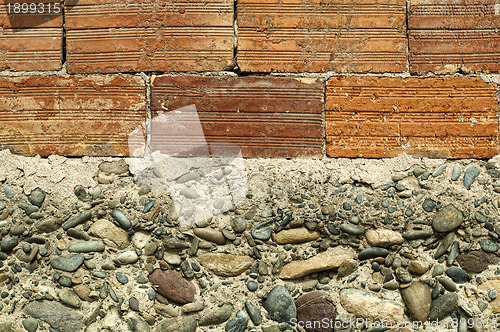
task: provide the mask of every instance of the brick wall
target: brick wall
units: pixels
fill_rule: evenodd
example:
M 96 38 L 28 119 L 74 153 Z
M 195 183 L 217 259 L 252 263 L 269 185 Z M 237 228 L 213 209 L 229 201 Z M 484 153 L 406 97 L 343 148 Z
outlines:
M 243 156 L 286 157 L 316 156 L 377 158 L 395 156 L 403 152 L 416 156 L 454 158 L 487 158 L 499 154 L 500 0 L 237 0 L 90 0 L 44 1 L 43 13 L 23 15 L 19 2 L 34 3 L 39 12 L 41 0 L 0 0 L 0 148 L 24 155 L 109 156 L 127 156 L 147 145 L 162 152 L 167 144 L 191 145 L 198 139 L 182 129 L 174 134 L 160 125 L 151 125 L 157 117 L 189 105 L 195 104 L 205 141 L 210 144 L 229 142 L 239 145 Z

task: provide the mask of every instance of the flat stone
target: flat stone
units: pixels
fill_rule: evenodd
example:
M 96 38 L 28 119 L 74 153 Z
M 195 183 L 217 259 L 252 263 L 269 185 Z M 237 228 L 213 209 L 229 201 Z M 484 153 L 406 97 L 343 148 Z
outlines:
M 192 283 L 184 279 L 178 271 L 156 269 L 148 276 L 151 283 L 158 286 L 157 292 L 164 296 L 168 299 L 179 304 L 184 304 L 194 302 L 196 294 L 196 289 Z
M 432 225 L 435 231 L 440 232 L 447 232 L 451 231 L 455 229 L 461 225 L 463 221 L 463 213 L 451 204 L 449 204 L 441 209 L 440 211 L 436 212 L 433 218 Z
M 137 312 L 140 311 L 139 305 L 139 301 L 135 297 L 131 297 L 129 300 L 129 308 L 132 310 Z
M 434 258 L 437 259 L 444 255 L 455 240 L 455 234 L 452 232 L 450 232 L 441 240 L 434 254 Z
M 245 308 L 250 318 L 255 326 L 259 326 L 262 322 L 262 315 L 261 311 L 258 306 L 254 305 L 251 301 L 246 301 L 245 304 Z
M 461 173 L 461 169 L 459 165 L 454 165 L 451 177 L 452 182 L 453 181 L 455 181 L 460 177 Z
M 364 233 L 364 229 L 360 226 L 345 223 L 340 225 L 340 229 L 344 232 L 353 235 L 360 235 Z
M 63 230 L 67 231 L 69 229 L 77 226 L 91 219 L 92 215 L 91 211 L 86 211 L 69 220 L 65 222 L 62 226 Z
M 446 293 L 436 298 L 432 303 L 428 318 L 429 320 L 434 321 L 437 319 L 441 320 L 448 316 L 454 311 L 458 304 L 458 293 Z
M 251 230 L 251 234 L 253 238 L 265 241 L 269 240 L 274 230 L 274 222 L 272 221 L 265 221 L 258 224 Z
M 91 302 L 94 300 L 91 296 L 91 290 L 88 286 L 84 284 L 79 284 L 81 285 L 77 285 L 72 288 L 76 295 L 82 300 L 86 301 Z
M 263 306 L 268 312 L 271 319 L 280 323 L 285 322 L 290 322 L 292 318 L 296 318 L 297 313 L 295 304 L 292 298 L 284 286 L 275 286 L 267 295 L 267 296 L 263 302 Z
M 360 251 L 358 255 L 358 259 L 360 260 L 364 260 L 379 257 L 387 257 L 389 253 L 387 249 L 379 247 L 369 247 Z
M 126 251 L 122 253 L 121 253 L 117 256 L 117 260 L 122 264 L 132 264 L 138 261 L 139 258 L 135 251 L 129 250 L 131 251 Z
M 315 231 L 311 231 L 306 228 L 294 228 L 287 230 L 283 230 L 275 234 L 273 238 L 276 243 L 281 244 L 296 244 L 303 243 L 316 240 L 321 236 L 319 232 Z
M 225 327 L 225 332 L 242 332 L 246 331 L 249 319 L 248 315 L 245 312 L 240 310 L 236 313 L 236 317 L 228 322 Z
M 224 236 L 221 231 L 211 228 L 206 227 L 208 228 L 195 228 L 193 232 L 197 236 L 204 240 L 215 243 L 220 245 L 224 245 L 226 242 L 226 240 Z
M 137 315 L 134 315 L 128 319 L 127 323 L 131 331 L 132 332 L 149 332 L 151 329 L 149 325 L 144 319 Z
M 196 257 L 197 261 L 204 267 L 208 269 L 217 275 L 222 276 L 229 277 L 238 276 L 252 266 L 254 262 L 254 259 L 248 256 L 236 255 L 221 253 L 209 253 Z
M 195 332 L 197 328 L 197 323 L 196 319 L 189 317 L 180 317 L 168 319 L 162 322 L 158 327 L 156 331 L 159 332 Z
M 127 232 L 123 229 L 117 226 L 110 221 L 105 219 L 100 219 L 94 222 L 87 232 L 91 235 L 109 241 L 120 249 L 126 248 L 130 244 L 129 238 Z
M 73 243 L 68 246 L 68 251 L 71 252 L 83 253 L 96 252 L 103 252 L 105 248 L 105 246 L 103 242 L 99 241 L 83 241 L 79 242 Z
M 76 308 L 80 308 L 81 306 L 81 301 L 77 294 L 71 289 L 67 288 L 63 288 L 59 293 L 59 297 L 61 302 L 71 307 Z
M 403 238 L 409 241 L 415 240 L 418 239 L 426 239 L 432 236 L 433 234 L 433 232 L 428 230 L 417 230 L 413 231 L 406 232 L 403 234 Z
M 451 278 L 452 278 L 454 282 L 459 283 L 465 283 L 469 282 L 470 278 L 466 272 L 459 268 L 453 267 L 450 268 L 446 270 L 446 274 Z
M 323 319 L 328 319 L 328 321 L 335 321 L 336 315 L 337 315 L 335 307 L 327 298 L 327 294 L 319 291 L 314 291 L 301 296 L 294 302 L 297 309 L 297 321 L 305 325 L 311 321 L 313 325 L 323 321 Z M 308 332 L 323 332 L 326 330 L 321 327 L 312 327 L 307 329 Z
M 29 332 L 34 332 L 37 330 L 38 326 L 38 320 L 35 318 L 30 318 L 32 317 L 25 319 L 22 322 L 23 327 Z M 4 332 L 3 329 L 0 328 L 0 332 Z M 12 331 L 11 330 L 9 327 L 8 332 Z
M 356 259 L 356 254 L 352 248 L 345 248 L 338 246 L 339 247 L 331 248 L 312 257 L 305 260 L 293 261 L 285 265 L 279 275 L 279 278 L 284 279 L 296 279 L 312 273 L 333 269 L 338 269 L 343 262 L 349 259 Z
M 500 280 L 486 280 L 485 282 L 479 285 L 478 284 L 478 289 L 484 292 L 488 292 L 493 289 L 497 291 L 497 293 L 500 292 Z M 490 307 L 491 305 L 492 311 L 495 315 L 496 314 L 500 313 L 500 296 L 489 302 Z
M 474 166 L 470 166 L 472 167 L 467 168 L 465 172 L 464 171 L 464 176 L 463 181 L 465 188 L 470 189 L 470 188 L 479 174 L 480 174 L 480 170 L 476 167 Z
M 383 320 L 391 322 L 400 322 L 404 320 L 404 307 L 400 304 L 394 301 L 388 300 L 383 300 L 369 292 L 360 289 L 352 288 L 348 288 L 340 290 L 340 303 L 346 311 L 354 314 L 358 317 L 364 318 L 374 322 Z
M 40 209 L 37 206 L 24 203 L 19 203 L 18 206 L 21 209 L 25 212 L 28 216 L 35 212 L 36 212 Z
M 421 275 L 428 271 L 430 267 L 430 265 L 427 261 L 419 260 L 412 260 L 409 265 L 408 268 L 408 272 L 414 275 Z
M 180 240 L 174 236 L 170 236 L 172 237 L 166 237 L 162 240 L 166 249 L 177 250 L 181 250 L 189 248 L 189 245 L 185 242 Z
M 33 301 L 24 307 L 23 312 L 28 315 L 42 320 L 60 332 L 71 332 L 80 331 L 83 327 L 83 323 L 84 315 L 80 312 L 69 308 L 55 301 Z
M 402 244 L 404 240 L 400 232 L 380 228 L 378 229 L 371 229 L 366 232 L 365 236 L 369 244 L 374 247 L 388 247 L 395 244 Z
M 476 251 L 466 252 L 458 255 L 456 260 L 464 271 L 468 273 L 480 273 L 487 269 L 489 265 L 494 265 L 500 263 L 500 258 L 494 254 L 486 252 L 482 250 L 478 250 Z
M 129 166 L 125 160 L 121 159 L 119 160 L 108 162 L 103 162 L 99 164 L 98 169 L 102 172 L 110 174 L 124 174 L 129 172 Z
M 198 324 L 201 326 L 219 325 L 227 321 L 231 316 L 233 311 L 233 307 L 230 303 L 226 303 L 220 307 L 218 307 L 201 316 L 198 320 Z
M 401 295 L 405 303 L 411 318 L 414 320 L 423 322 L 426 321 L 430 311 L 432 300 L 431 295 L 431 291 L 429 287 L 419 281 L 413 281 L 409 287 L 404 288 L 400 290 Z
M 182 306 L 181 311 L 184 313 L 188 313 L 197 312 L 203 310 L 205 307 L 203 303 L 199 302 L 195 302 L 193 303 L 189 303 Z
M 431 199 L 427 198 L 426 198 L 422 204 L 422 207 L 426 212 L 430 212 L 434 211 L 437 205 L 435 201 Z
M 17 246 L 19 242 L 17 238 L 8 236 L 8 237 L 3 238 L 0 242 L 0 249 L 5 252 L 7 252 L 7 253 L 11 251 Z
M 73 272 L 77 270 L 82 264 L 84 260 L 84 256 L 80 254 L 75 254 L 77 255 L 72 255 L 67 257 L 57 256 L 52 256 L 50 259 L 50 264 L 51 264 L 53 268 L 64 271 L 69 272 Z

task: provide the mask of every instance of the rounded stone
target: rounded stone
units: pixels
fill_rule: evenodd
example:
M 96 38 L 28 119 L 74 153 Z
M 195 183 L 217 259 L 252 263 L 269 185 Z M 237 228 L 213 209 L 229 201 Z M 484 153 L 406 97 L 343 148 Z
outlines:
M 111 216 L 118 222 L 123 229 L 129 229 L 132 225 L 131 221 L 128 219 L 122 211 L 116 209 L 111 212 Z
M 450 204 L 441 209 L 441 210 L 435 213 L 432 224 L 433 229 L 438 232 L 449 232 L 455 229 L 461 225 L 463 221 L 463 216 L 462 212 L 457 209 L 456 207 Z
M 151 283 L 158 286 L 157 291 L 171 301 L 182 304 L 194 302 L 196 293 L 196 289 L 193 284 L 183 278 L 181 274 L 177 271 L 156 269 L 148 276 Z
M 128 277 L 124 274 L 120 272 L 117 272 L 116 274 L 116 278 L 118 282 L 119 282 L 123 285 L 127 284 L 129 281 Z
M 328 321 L 334 321 L 337 315 L 335 307 L 327 298 L 327 294 L 319 291 L 314 291 L 301 296 L 294 302 L 297 309 L 297 322 L 302 322 L 305 326 L 306 322 L 311 322 L 312 326 L 317 325 L 314 327 L 306 328 L 306 331 L 311 332 L 322 332 L 326 330 L 316 326 L 324 319 L 328 319 Z
M 251 291 L 253 292 L 257 290 L 258 286 L 257 282 L 253 281 L 249 281 L 247 284 L 247 288 Z
M 18 244 L 19 242 L 17 238 L 13 237 L 6 237 L 1 240 L 0 245 L 1 250 L 5 252 L 9 252 L 13 250 Z
M 23 327 L 29 332 L 33 332 L 37 330 L 38 326 L 38 322 L 36 318 L 29 317 L 31 318 L 24 319 L 22 323 Z M 10 332 L 10 327 L 9 330 Z
M 245 219 L 241 217 L 236 217 L 232 219 L 231 226 L 233 230 L 237 233 L 241 233 L 244 232 L 247 226 L 246 219 Z
M 248 315 L 243 311 L 242 312 L 241 310 L 237 312 L 236 317 L 228 322 L 225 327 L 225 332 L 242 332 L 246 331 L 249 319 Z
M 138 258 L 139 258 L 135 251 L 126 251 L 118 255 L 117 260 L 122 264 L 132 264 L 136 262 L 137 262 Z
M 435 210 L 436 206 L 436 202 L 434 200 L 427 198 L 426 198 L 422 204 L 422 208 L 427 212 L 431 212 Z
M 459 283 L 467 283 L 470 279 L 468 274 L 460 268 L 453 267 L 446 270 L 446 275 L 453 279 L 454 282 Z
M 359 252 L 358 257 L 359 260 L 364 260 L 379 257 L 387 257 L 389 254 L 389 250 L 379 247 L 368 247 L 370 248 L 366 248 Z
M 134 311 L 138 312 L 139 310 L 139 302 L 135 297 L 131 297 L 129 300 L 129 308 Z
M 269 240 L 271 236 L 274 229 L 274 222 L 272 221 L 265 221 L 258 224 L 251 230 L 251 234 L 253 238 L 265 241 Z
M 284 286 L 275 286 L 267 295 L 267 296 L 263 302 L 263 306 L 268 312 L 271 319 L 280 323 L 285 322 L 290 322 L 292 318 L 296 318 L 297 313 L 295 304 L 292 298 L 289 294 L 287 290 Z
M 491 240 L 487 239 L 483 240 L 480 240 L 480 245 L 482 249 L 486 252 L 493 253 L 497 252 L 500 248 L 500 246 L 495 242 Z
M 28 198 L 29 202 L 34 205 L 40 208 L 42 204 L 44 201 L 46 195 L 44 191 L 39 188 L 36 188 L 31 192 L 29 197 Z

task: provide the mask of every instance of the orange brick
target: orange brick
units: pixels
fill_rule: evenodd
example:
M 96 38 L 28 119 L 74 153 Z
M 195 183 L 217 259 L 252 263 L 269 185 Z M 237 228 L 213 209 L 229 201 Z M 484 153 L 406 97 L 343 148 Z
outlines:
M 497 85 L 485 83 L 482 79 L 453 77 L 443 78 L 400 78 L 378 77 L 334 77 L 327 82 L 326 95 L 326 123 L 327 155 L 334 157 L 365 157 L 372 158 L 391 157 L 403 152 L 420 157 L 459 158 L 489 158 L 499 153 L 499 123 L 496 114 L 499 105 L 496 97 Z
M 496 0 L 462 0 L 451 3 L 447 0 L 411 0 L 408 15 L 409 43 L 410 55 L 409 53 L 410 71 L 414 73 L 423 74 L 429 72 L 440 73 L 452 73 L 460 71 L 468 73 L 473 72 L 500 72 L 500 35 L 498 31 L 500 27 L 500 3 Z
M 237 45 L 237 62 L 240 69 L 247 72 L 323 72 L 327 71 L 348 72 L 400 72 L 406 70 L 406 0 L 362 0 L 354 2 L 350 0 L 238 0 L 237 9 L 238 40 Z
M 54 3 L 58 4 L 62 13 L 62 6 L 60 0 L 51 0 L 47 1 L 35 0 L 16 1 L 12 0 L 0 0 L 0 70 L 24 71 L 35 70 L 58 70 L 61 68 L 62 56 L 62 38 L 63 34 L 62 23 L 62 15 L 59 13 L 54 13 Z M 38 5 L 43 4 L 44 8 L 36 7 L 41 13 L 31 14 L 23 14 L 21 9 L 13 6 L 21 3 Z M 20 10 L 19 14 L 14 12 Z
M 129 149 L 135 149 L 139 143 L 144 142 L 144 135 L 139 132 L 129 144 L 129 135 L 146 120 L 145 109 L 145 83 L 140 77 L 122 76 L 57 76 L 0 78 L 0 149 L 10 149 L 13 153 L 46 156 L 52 154 L 71 156 L 129 156 Z
M 233 0 L 189 0 L 136 1 L 128 0 L 118 2 L 114 0 L 80 0 L 66 15 L 68 71 L 72 73 L 90 73 L 130 71 L 214 71 L 233 68 L 234 31 L 233 24 Z M 69 0 L 67 3 L 71 4 L 77 0 Z
M 153 149 L 170 154 L 166 147 L 176 144 L 188 147 L 196 147 L 196 143 L 205 140 L 209 144 L 225 142 L 237 144 L 245 157 L 291 157 L 320 155 L 322 151 L 323 139 L 322 109 L 323 105 L 323 85 L 319 79 L 302 79 L 270 77 L 210 77 L 188 76 L 159 76 L 154 79 L 152 90 L 152 113 L 156 115 L 194 104 L 197 110 L 203 132 L 196 137 L 166 132 L 162 129 L 162 125 L 153 122 L 151 144 Z

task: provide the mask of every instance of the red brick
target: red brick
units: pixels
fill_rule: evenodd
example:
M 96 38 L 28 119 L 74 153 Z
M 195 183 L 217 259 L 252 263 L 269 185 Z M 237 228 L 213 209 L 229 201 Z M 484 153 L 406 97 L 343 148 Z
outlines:
M 205 138 L 208 144 L 227 142 L 237 144 L 245 157 L 290 157 L 319 155 L 322 153 L 323 137 L 322 111 L 323 105 L 323 85 L 319 79 L 306 79 L 258 77 L 210 77 L 188 76 L 159 76 L 154 79 L 152 90 L 152 113 L 156 115 L 194 104 L 197 109 L 203 132 L 204 137 L 184 136 L 162 130 L 162 125 L 153 123 L 151 141 L 152 149 L 167 153 L 165 146 L 170 145 L 178 138 L 177 144 L 189 147 L 194 146 Z
M 411 0 L 408 15 L 409 43 L 410 55 L 409 53 L 410 71 L 414 73 L 423 74 L 429 72 L 440 73 L 453 73 L 459 71 L 468 73 L 473 72 L 500 72 L 500 35 L 498 31 L 500 27 L 500 3 L 496 0 L 466 0 L 454 1 L 452 5 L 448 0 Z
M 41 0 L 28 0 L 24 1 L 4 0 L 0 0 L 0 70 L 24 71 L 35 70 L 58 70 L 61 68 L 62 56 L 62 38 L 63 34 L 61 14 L 49 13 L 48 4 L 61 3 L 59 0 L 54 0 L 44 1 L 45 7 L 45 14 L 41 13 L 37 15 L 31 14 L 29 15 L 12 13 L 14 3 L 40 4 Z M 9 10 L 8 3 L 12 6 L 10 16 L 8 10 Z
M 489 158 L 499 153 L 499 123 L 496 114 L 499 105 L 496 97 L 497 87 L 493 84 L 488 84 L 477 78 L 461 78 L 457 77 L 437 78 L 345 77 L 334 77 L 327 82 L 326 95 L 326 124 L 327 154 L 332 157 L 359 157 L 378 158 L 395 156 L 402 152 L 419 157 L 460 158 Z
M 129 134 L 146 120 L 145 109 L 145 83 L 141 78 L 130 76 L 46 76 L 42 77 L 0 77 L 0 149 L 10 149 L 13 153 L 46 156 L 52 154 L 71 156 L 129 156 L 129 148 L 134 149 L 145 141 L 144 134 L 135 135 L 129 147 Z
M 400 72 L 406 70 L 406 0 L 362 0 L 358 1 L 342 0 L 323 1 L 319 0 L 238 0 L 237 9 L 238 40 L 237 45 L 237 64 L 242 71 L 255 72 L 323 72 L 327 71 L 348 72 Z
M 81 0 L 66 14 L 68 72 L 74 73 L 90 73 L 130 71 L 215 71 L 233 68 L 234 31 L 233 24 L 233 0 L 213 0 L 135 1 L 129 0 L 117 2 L 113 0 Z M 69 0 L 69 4 L 77 0 Z

